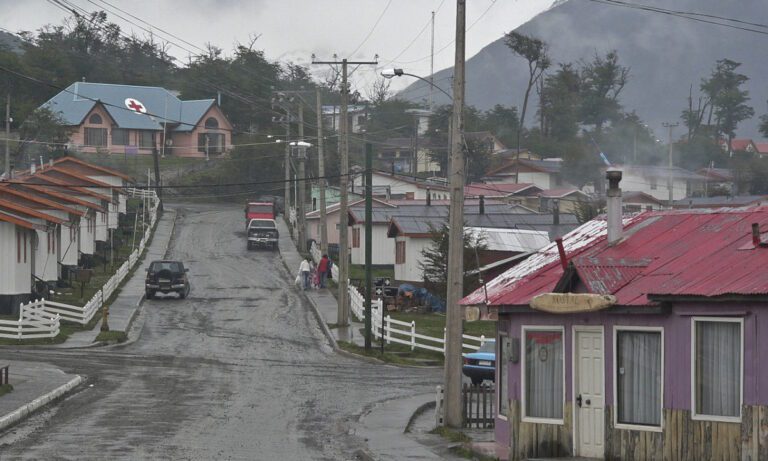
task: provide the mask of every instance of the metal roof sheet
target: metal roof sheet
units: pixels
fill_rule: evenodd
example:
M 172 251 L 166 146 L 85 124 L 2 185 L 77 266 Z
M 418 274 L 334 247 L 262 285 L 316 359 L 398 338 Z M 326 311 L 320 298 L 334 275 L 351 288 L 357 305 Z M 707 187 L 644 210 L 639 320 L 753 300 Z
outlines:
M 103 103 L 105 109 L 120 128 L 151 130 L 161 130 L 164 122 L 174 125 L 179 124 L 174 131 L 191 131 L 203 115 L 214 103 L 213 99 L 190 101 L 182 101 L 166 89 L 157 87 L 81 82 L 75 82 L 42 105 L 55 112 L 59 112 L 67 125 L 79 125 L 98 101 Z M 135 99 L 145 106 L 147 114 L 141 114 L 125 107 L 125 99 Z
M 532 252 L 544 247 L 550 243 L 547 231 L 538 231 L 518 229 L 506 229 L 475 227 L 469 227 L 465 229 L 470 232 L 474 237 L 482 237 L 487 249 L 493 251 L 518 252 Z
M 652 305 L 649 296 L 695 296 L 710 297 L 724 295 L 768 295 L 768 273 L 764 269 L 768 259 L 768 247 L 751 245 L 751 224 L 756 223 L 763 229 L 768 229 L 768 206 L 748 209 L 686 210 L 641 213 L 624 219 L 624 239 L 611 247 L 605 244 L 605 222 L 601 219 L 590 221 L 565 237 L 564 242 L 568 259 L 573 261 L 586 290 L 595 293 L 610 293 L 617 297 L 619 305 Z M 552 291 L 563 274 L 556 247 L 552 243 L 527 260 L 493 280 L 487 287 L 490 305 L 526 305 L 534 295 Z M 475 292 L 464 298 L 462 304 L 473 304 L 484 301 L 484 293 Z

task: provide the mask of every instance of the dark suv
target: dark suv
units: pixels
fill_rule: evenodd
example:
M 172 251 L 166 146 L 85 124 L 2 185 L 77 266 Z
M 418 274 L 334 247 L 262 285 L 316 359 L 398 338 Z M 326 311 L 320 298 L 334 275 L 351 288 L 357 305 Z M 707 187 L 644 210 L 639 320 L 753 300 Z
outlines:
M 171 261 L 164 260 L 160 261 L 153 261 L 148 268 L 145 287 L 146 287 L 146 297 L 151 300 L 158 291 L 165 294 L 173 292 L 177 293 L 180 299 L 186 298 L 190 291 L 190 285 L 186 273 L 188 271 L 180 261 Z

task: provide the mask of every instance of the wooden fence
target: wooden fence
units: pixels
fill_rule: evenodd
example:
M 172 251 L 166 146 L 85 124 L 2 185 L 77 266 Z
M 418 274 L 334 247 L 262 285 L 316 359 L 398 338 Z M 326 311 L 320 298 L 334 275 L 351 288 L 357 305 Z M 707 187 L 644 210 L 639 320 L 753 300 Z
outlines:
M 129 257 L 93 297 L 83 306 L 72 305 L 41 299 L 20 306 L 18 320 L 0 320 L 0 338 L 15 339 L 51 338 L 57 336 L 60 330 L 60 321 L 65 320 L 85 325 L 102 309 L 105 301 L 111 297 L 130 271 L 138 261 L 150 237 L 157 218 L 159 203 L 155 192 L 142 189 L 128 188 L 127 193 L 135 197 L 151 200 L 153 204 L 150 213 L 149 225 L 145 231 L 138 246 Z
M 464 383 L 462 390 L 462 425 L 466 428 L 493 428 L 495 423 L 495 390 L 494 386 L 486 385 L 482 384 L 478 385 L 472 385 Z

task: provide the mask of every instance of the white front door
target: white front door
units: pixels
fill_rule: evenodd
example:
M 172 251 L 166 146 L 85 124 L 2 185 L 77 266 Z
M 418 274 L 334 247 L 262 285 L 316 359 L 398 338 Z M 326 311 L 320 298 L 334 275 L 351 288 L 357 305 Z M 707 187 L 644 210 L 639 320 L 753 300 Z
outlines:
M 600 458 L 604 457 L 604 407 L 605 403 L 604 390 L 604 343 L 602 330 L 585 330 L 575 330 L 574 395 L 574 400 L 573 404 L 576 427 L 576 454 L 580 456 Z

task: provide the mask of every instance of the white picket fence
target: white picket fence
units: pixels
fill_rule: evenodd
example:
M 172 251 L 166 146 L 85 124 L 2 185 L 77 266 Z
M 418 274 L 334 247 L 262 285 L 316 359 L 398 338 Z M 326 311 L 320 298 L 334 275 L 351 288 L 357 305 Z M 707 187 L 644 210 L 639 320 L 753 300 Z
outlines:
M 134 197 L 150 200 L 152 204 L 150 209 L 148 225 L 137 247 L 115 273 L 89 301 L 83 306 L 72 305 L 41 299 L 20 306 L 19 319 L 10 321 L 6 320 L 0 320 L 0 338 L 18 339 L 47 338 L 55 337 L 59 334 L 60 320 L 66 320 L 85 325 L 103 308 L 104 302 L 110 298 L 140 258 L 150 237 L 156 221 L 159 202 L 155 192 L 142 189 L 129 188 L 126 192 Z
M 406 322 L 392 318 L 388 313 L 382 318 L 383 302 L 380 298 L 371 303 L 371 315 L 372 333 L 375 338 L 379 338 L 383 335 L 387 344 L 394 343 L 410 346 L 412 351 L 417 348 L 445 353 L 445 339 L 446 333 L 444 328 L 443 337 L 438 338 L 416 333 L 416 321 Z M 349 285 L 349 293 L 351 310 L 360 321 L 365 322 L 365 297 L 354 287 Z M 464 334 L 462 348 L 469 352 L 478 350 L 487 340 L 484 335 L 478 337 Z

